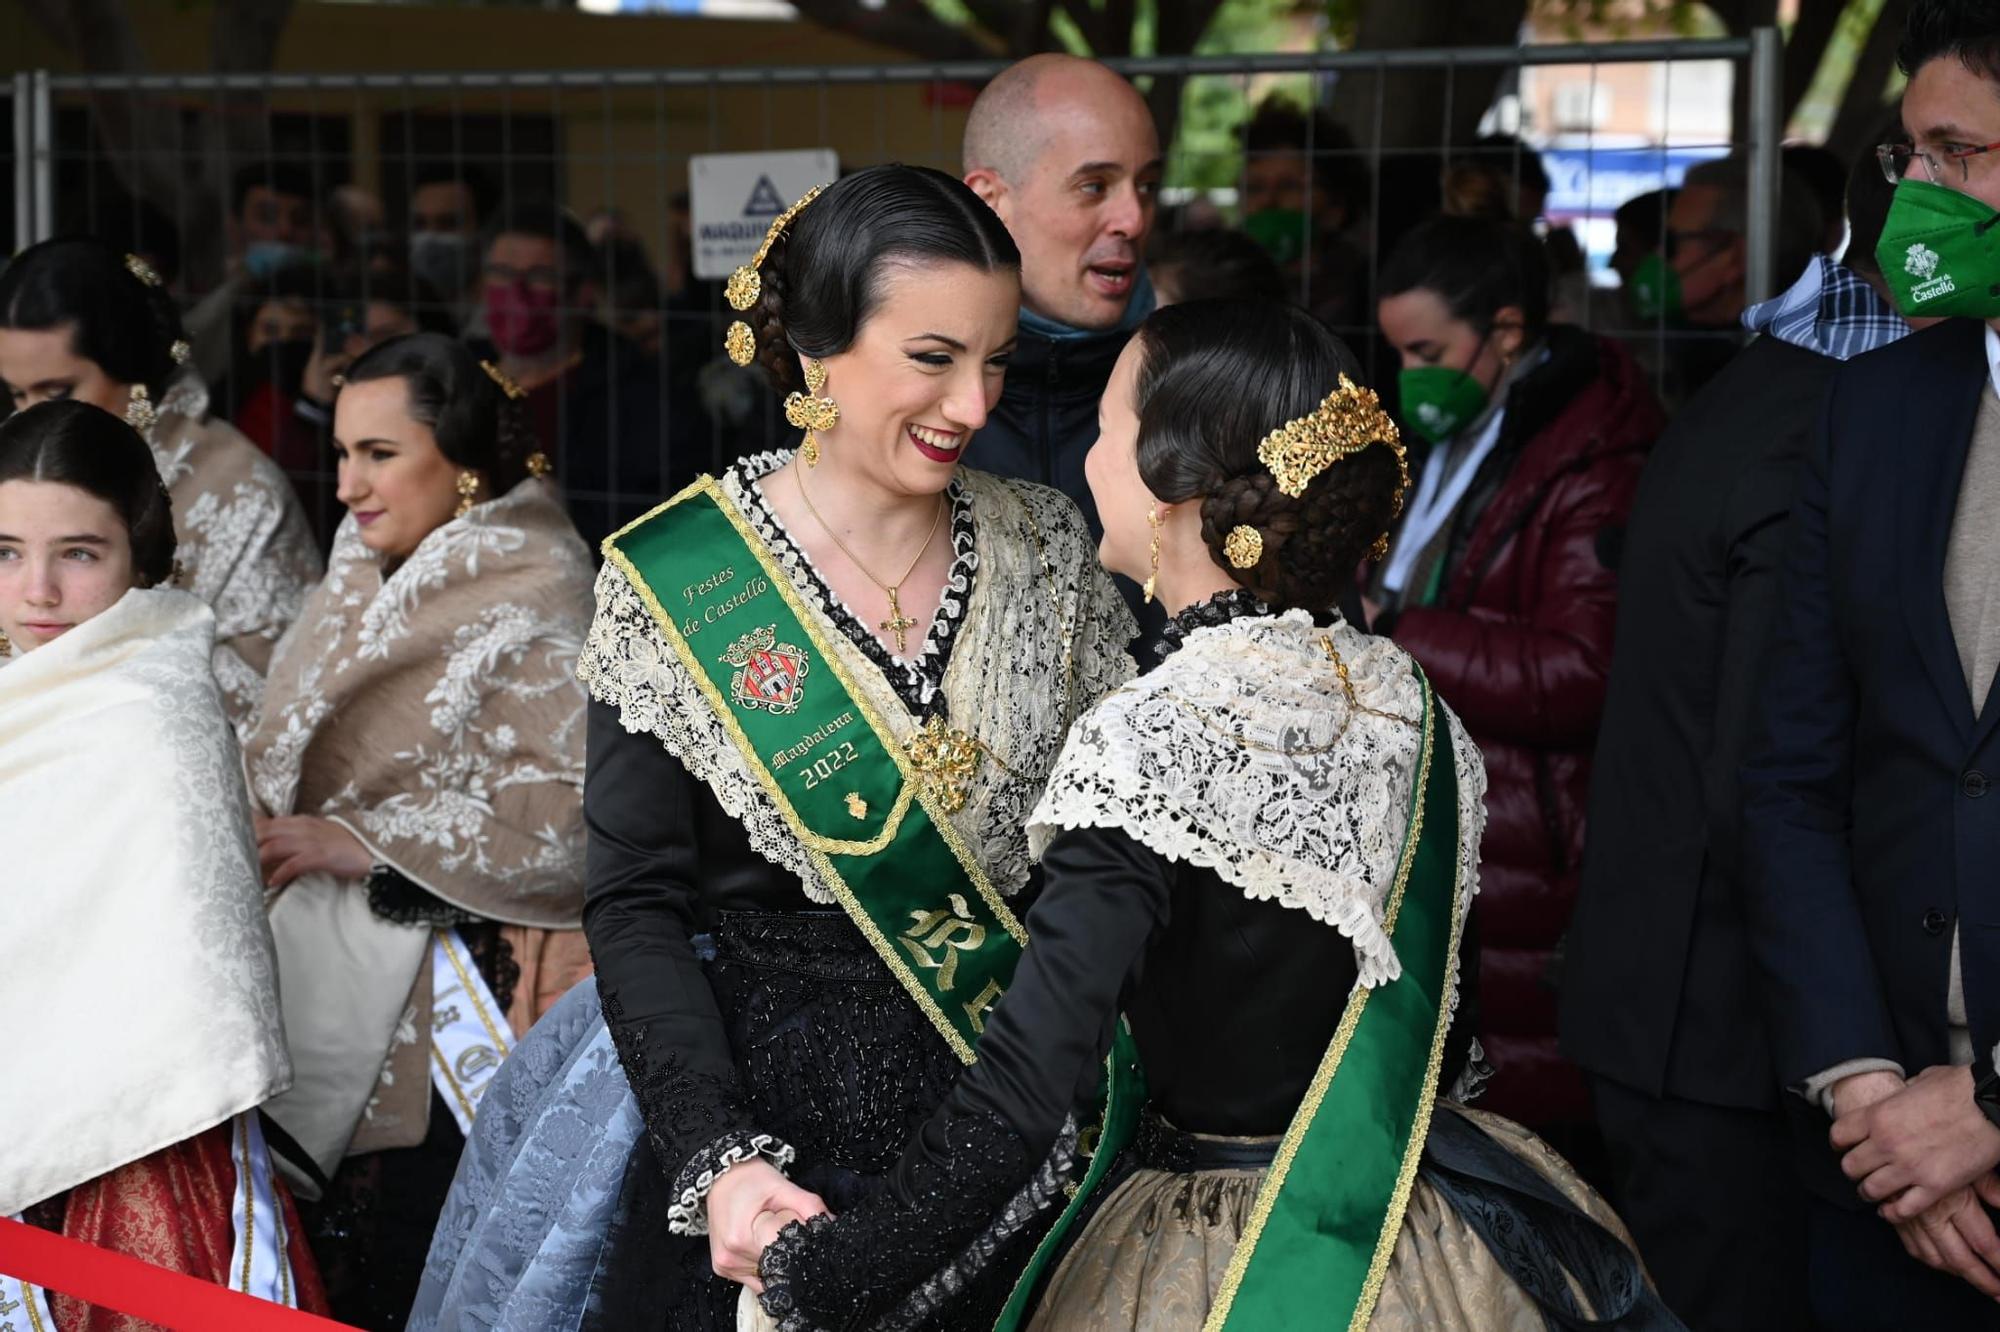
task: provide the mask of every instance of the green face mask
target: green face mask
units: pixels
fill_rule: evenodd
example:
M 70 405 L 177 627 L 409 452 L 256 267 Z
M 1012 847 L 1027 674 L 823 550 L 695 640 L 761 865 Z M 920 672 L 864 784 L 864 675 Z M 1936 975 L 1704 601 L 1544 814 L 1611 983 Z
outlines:
M 1875 254 L 1898 311 L 1907 317 L 1969 317 L 1983 320 L 2000 317 L 2000 214 L 1974 197 L 1923 180 L 1905 179 L 1897 185 Z
M 1663 321 L 1668 324 L 1678 323 L 1683 315 L 1682 291 L 1679 274 L 1658 251 L 1643 257 L 1634 270 L 1631 280 L 1631 301 L 1634 313 L 1645 321 Z
M 1264 248 L 1281 267 L 1295 262 L 1303 253 L 1307 231 L 1307 217 L 1302 211 L 1267 207 L 1243 219 L 1243 231 Z
M 1466 371 L 1443 366 L 1421 366 L 1402 370 L 1399 375 L 1399 389 L 1402 415 L 1411 428 L 1431 443 L 1440 443 L 1452 437 L 1480 415 L 1487 403 L 1487 390 Z

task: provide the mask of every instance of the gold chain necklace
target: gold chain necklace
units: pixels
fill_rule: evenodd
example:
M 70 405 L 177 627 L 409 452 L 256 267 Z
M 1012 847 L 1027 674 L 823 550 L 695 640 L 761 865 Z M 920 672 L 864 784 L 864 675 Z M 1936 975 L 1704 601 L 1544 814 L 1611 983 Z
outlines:
M 808 510 L 837 547 L 864 576 L 886 594 L 889 604 L 889 618 L 876 627 L 889 630 L 896 636 L 898 657 L 905 655 L 907 630 L 916 625 L 917 621 L 904 615 L 899 602 L 900 588 L 909 578 L 935 538 L 947 504 L 941 494 L 931 529 L 902 576 L 893 584 L 887 584 L 875 576 L 846 545 L 814 505 L 804 487 L 803 474 L 795 469 L 794 473 L 798 491 Z

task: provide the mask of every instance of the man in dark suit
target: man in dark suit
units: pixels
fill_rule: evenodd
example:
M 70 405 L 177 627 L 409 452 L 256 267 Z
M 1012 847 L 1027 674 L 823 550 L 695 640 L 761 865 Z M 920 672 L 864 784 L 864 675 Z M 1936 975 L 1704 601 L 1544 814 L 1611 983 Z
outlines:
M 2000 652 L 2000 334 L 2000 245 L 1989 238 L 2000 192 L 2000 0 L 1917 0 L 1898 57 L 1910 79 L 1902 110 L 1910 145 L 1884 149 L 1884 164 L 1902 176 L 1878 252 L 1902 310 L 1958 316 L 1845 366 L 1833 378 L 1794 514 L 1769 675 L 1742 784 L 1748 920 L 1765 987 L 1773 1057 L 1780 1082 L 1834 1117 L 1830 1138 L 1845 1179 L 1822 1151 L 1808 1212 L 1812 1309 L 1829 1327 L 1944 1328 L 2000 1326 L 2000 1242 L 1985 1204 L 2000 1200 L 2000 1107 L 1990 1057 L 2000 1033 L 2000 799 L 1989 798 L 2000 767 L 2000 700 L 1991 689 Z
M 1785 294 L 1749 309 L 1743 321 L 1761 335 L 1680 412 L 1650 456 L 1622 548 L 1616 647 L 1594 768 L 1582 884 L 1565 948 L 1561 1019 L 1562 1052 L 1589 1073 L 1618 1205 L 1666 1302 L 1694 1328 L 1782 1330 L 1805 1322 L 1804 1197 L 1790 1163 L 1740 900 L 1736 786 L 1758 662 L 1768 641 L 1790 504 L 1828 380 L 1846 358 L 1889 344 L 1908 330 L 1881 293 L 1873 254 L 1892 192 L 1870 152 L 1849 176 L 1846 205 L 1853 233 L 1846 266 L 1811 255 L 1807 228 L 1786 256 L 1804 269 Z

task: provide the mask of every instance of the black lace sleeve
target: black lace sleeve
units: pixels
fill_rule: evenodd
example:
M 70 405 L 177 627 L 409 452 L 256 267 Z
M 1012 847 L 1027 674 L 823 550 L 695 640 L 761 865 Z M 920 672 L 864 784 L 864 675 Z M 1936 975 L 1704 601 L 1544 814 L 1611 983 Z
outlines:
M 705 1197 L 710 1183 L 727 1167 L 757 1154 L 788 1164 L 791 1151 L 751 1123 L 714 993 L 693 949 L 700 863 L 694 812 L 696 781 L 651 735 L 627 733 L 612 706 L 594 700 L 589 703 L 584 805 L 588 840 L 584 925 L 593 957 L 604 1016 L 646 1123 L 650 1143 L 672 1186 L 671 1226 L 682 1234 L 705 1231 Z
M 1119 831 L 1086 828 L 1059 835 L 1043 858 L 1047 886 L 1026 922 L 1032 942 L 980 1040 L 978 1062 L 966 1070 L 937 1112 L 918 1131 L 880 1192 L 836 1217 L 788 1227 L 763 1255 L 764 1305 L 785 1331 L 866 1325 L 913 1300 L 947 1301 L 1022 1220 L 1023 1203 L 1045 1206 L 1061 1189 L 1036 1187 L 1035 1172 L 1049 1160 L 1075 1105 L 1094 1087 L 1099 1064 L 1109 1048 L 1127 987 L 1136 980 L 1147 944 L 1167 919 L 1174 865 Z

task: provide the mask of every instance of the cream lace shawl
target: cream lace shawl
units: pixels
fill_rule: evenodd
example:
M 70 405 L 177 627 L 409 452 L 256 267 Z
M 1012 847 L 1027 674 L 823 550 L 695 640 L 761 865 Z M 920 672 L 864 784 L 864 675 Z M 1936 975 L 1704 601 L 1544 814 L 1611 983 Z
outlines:
M 1134 672 L 1126 646 L 1136 631 L 1130 614 L 1096 557 L 1087 529 L 1073 503 L 1052 489 L 960 469 L 957 482 L 971 495 L 976 563 L 970 593 L 953 643 L 942 687 L 951 724 L 990 746 L 1011 772 L 989 759 L 981 764 L 965 807 L 951 819 L 1001 893 L 1013 895 L 1026 883 L 1030 866 L 1023 824 L 1075 716 Z M 809 900 L 830 905 L 837 900 L 816 871 L 622 573 L 608 563 L 597 578 L 598 611 L 577 672 L 595 698 L 616 708 L 627 731 L 650 733 L 715 795 L 723 811 L 742 823 L 754 850 L 798 878 Z M 900 743 L 919 726 L 875 664 L 830 619 L 795 547 L 786 541 L 780 563 L 812 612 L 815 625 Z M 722 477 L 722 490 L 772 536 L 781 535 L 746 497 L 746 487 L 781 464 L 788 455 L 768 454 L 747 460 Z
M 1085 827 L 1119 829 L 1169 859 L 1212 870 L 1253 900 L 1273 900 L 1337 929 L 1355 946 L 1361 986 L 1376 986 L 1400 975 L 1400 964 L 1383 925 L 1384 905 L 1397 871 L 1420 754 L 1421 686 L 1410 656 L 1387 639 L 1370 637 L 1343 623 L 1320 630 L 1302 610 L 1197 629 L 1163 665 L 1103 700 L 1076 724 L 1028 826 L 1036 857 L 1061 830 Z M 1459 721 L 1439 702 L 1432 763 L 1446 762 L 1448 733 L 1459 790 L 1459 850 L 1465 908 L 1476 888 L 1486 782 L 1483 764 Z M 1359 710 L 1348 705 L 1334 664 L 1317 643 L 1328 635 L 1348 667 Z
M 548 484 L 532 478 L 433 531 L 386 580 L 380 558 L 361 543 L 351 517 L 338 530 L 329 571 L 273 660 L 263 711 L 245 747 L 253 794 L 268 814 L 317 814 L 348 826 L 376 858 L 438 897 L 484 919 L 545 928 L 576 928 L 580 922 L 583 874 L 583 694 L 573 677 L 589 605 L 590 563 L 586 549 Z
M 198 378 L 185 374 L 164 394 L 157 423 L 146 433 L 164 484 L 168 487 L 176 529 L 180 586 L 208 603 L 216 612 L 215 672 L 239 738 L 247 734 L 278 639 L 297 617 L 308 590 L 320 574 L 321 560 L 303 509 L 282 471 L 228 422 L 208 418 L 208 393 Z
M 293 1080 L 281 1027 L 272 937 L 262 910 L 262 888 L 239 752 L 211 671 L 216 619 L 189 593 L 164 588 L 131 591 L 109 609 L 41 648 L 14 656 L 0 671 L 0 932 L 0 1013 L 7 1014 L 8 1074 L 0 1083 L 0 1216 L 197 1134 L 263 1102 Z

